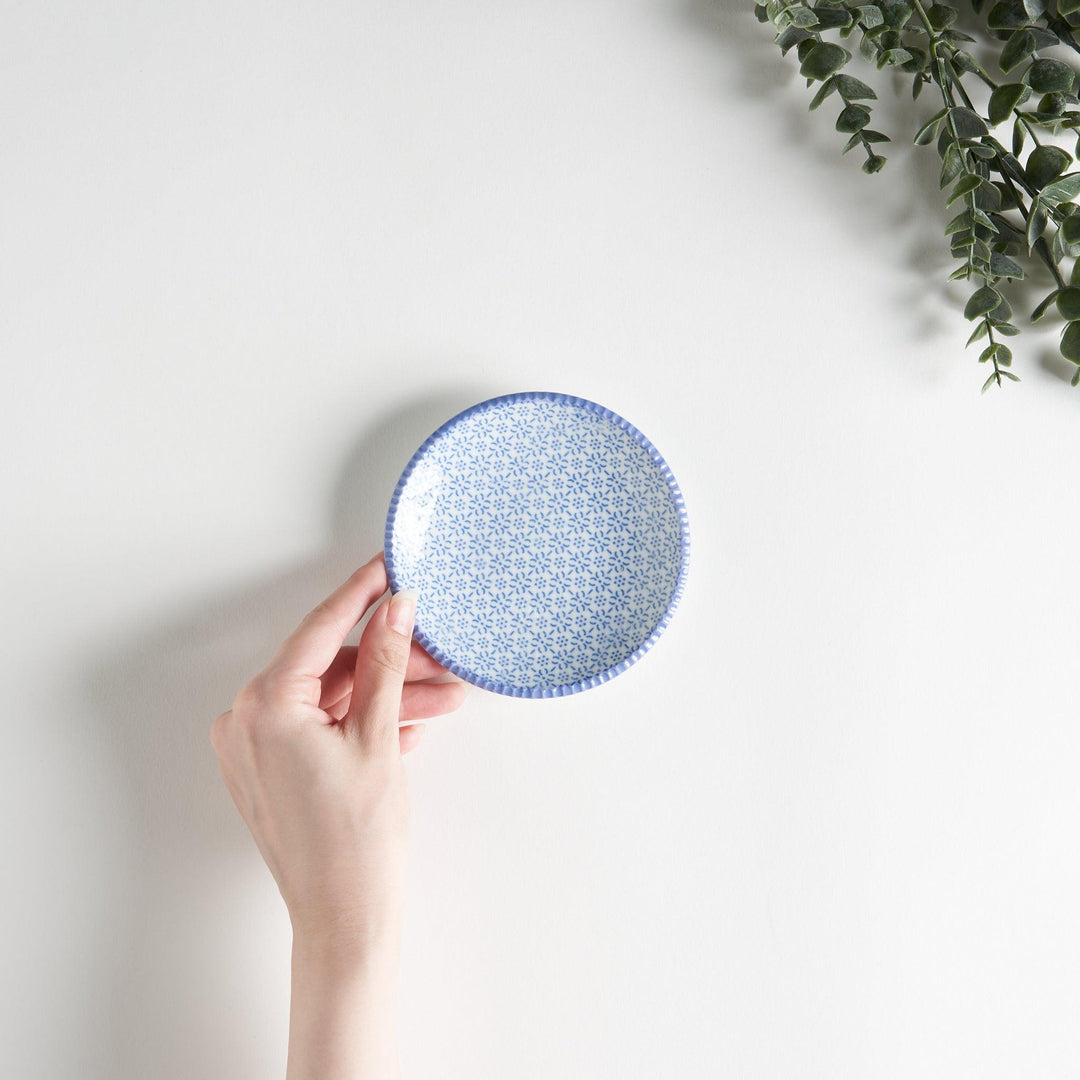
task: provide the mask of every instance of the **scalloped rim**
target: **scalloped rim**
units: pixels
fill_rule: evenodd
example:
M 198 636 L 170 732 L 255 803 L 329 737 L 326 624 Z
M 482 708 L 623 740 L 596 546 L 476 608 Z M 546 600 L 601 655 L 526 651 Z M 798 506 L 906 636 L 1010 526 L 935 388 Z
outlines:
M 473 405 L 451 418 L 428 437 L 416 451 L 401 475 L 391 498 L 384 532 L 384 555 L 391 592 L 408 587 L 399 580 L 392 549 L 393 532 L 398 504 L 411 474 L 433 444 L 461 422 L 498 405 L 512 402 L 545 401 L 574 406 L 599 415 L 626 431 L 646 452 L 659 469 L 668 487 L 677 511 L 681 538 L 680 566 L 675 586 L 665 611 L 643 643 L 632 653 L 608 669 L 587 678 L 555 686 L 522 687 L 500 682 L 471 671 L 450 658 L 419 628 L 414 628 L 414 637 L 428 653 L 451 672 L 471 684 L 496 693 L 519 698 L 550 698 L 571 695 L 603 684 L 628 669 L 649 651 L 668 625 L 682 595 L 687 577 L 690 549 L 689 524 L 683 496 L 668 464 L 652 443 L 631 423 L 610 409 L 584 398 L 546 391 L 529 391 L 498 396 Z

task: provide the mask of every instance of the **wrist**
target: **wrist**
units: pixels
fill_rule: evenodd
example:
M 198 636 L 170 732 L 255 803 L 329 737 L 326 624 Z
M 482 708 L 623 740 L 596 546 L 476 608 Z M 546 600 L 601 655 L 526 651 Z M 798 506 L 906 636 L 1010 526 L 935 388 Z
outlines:
M 335 969 L 396 965 L 398 961 L 400 946 L 400 927 L 398 919 L 387 919 L 372 923 L 370 919 L 358 920 L 336 918 L 332 920 L 293 920 L 293 961 Z
M 322 927 L 294 929 L 292 950 L 290 1030 L 288 1080 L 342 1080 L 346 1077 L 398 1078 L 399 1074 L 397 1058 L 397 1001 L 398 961 L 396 936 L 384 935 L 375 940 L 342 929 Z

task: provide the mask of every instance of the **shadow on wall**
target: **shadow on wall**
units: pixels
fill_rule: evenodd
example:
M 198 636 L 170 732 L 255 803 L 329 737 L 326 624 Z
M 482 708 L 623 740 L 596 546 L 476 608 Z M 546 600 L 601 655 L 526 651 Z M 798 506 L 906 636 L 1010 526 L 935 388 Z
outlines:
M 264 875 L 267 890 L 274 886 L 222 784 L 209 740 L 209 725 L 310 608 L 382 545 L 386 509 L 399 473 L 422 440 L 453 414 L 491 394 L 466 388 L 422 397 L 388 415 L 361 438 L 345 462 L 333 506 L 328 548 L 317 558 L 284 573 L 238 588 L 207 603 L 169 614 L 91 668 L 87 698 L 101 727 L 102 741 L 115 755 L 116 774 L 125 778 L 136 850 L 121 904 L 100 931 L 98 970 L 86 973 L 90 1026 L 104 1050 L 89 1074 L 112 1080 L 190 1080 L 194 1077 L 264 1077 L 267 1051 L 258 1041 L 266 1020 L 254 1012 L 260 1000 L 241 961 L 253 951 L 251 920 L 241 908 L 255 875 Z M 287 942 L 273 941 L 267 949 L 287 950 Z

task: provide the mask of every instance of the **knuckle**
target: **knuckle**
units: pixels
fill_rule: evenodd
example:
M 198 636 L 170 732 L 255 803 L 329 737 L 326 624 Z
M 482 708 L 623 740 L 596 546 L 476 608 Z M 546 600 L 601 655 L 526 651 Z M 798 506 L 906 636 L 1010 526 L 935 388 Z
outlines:
M 227 727 L 232 716 L 231 709 L 219 715 L 212 723 L 210 729 L 210 742 L 215 751 L 219 756 L 222 752 L 224 747 Z
M 370 661 L 375 668 L 389 674 L 397 676 L 403 673 L 407 662 L 408 652 L 396 643 L 390 642 L 382 642 L 373 648 L 370 655 Z
M 265 674 L 260 673 L 241 688 L 236 697 L 232 710 L 244 719 L 253 713 L 257 713 L 266 707 L 270 699 L 272 689 Z
M 309 613 L 304 622 L 309 624 L 315 622 L 323 622 L 334 613 L 334 606 L 328 599 L 324 599 L 317 604 Z

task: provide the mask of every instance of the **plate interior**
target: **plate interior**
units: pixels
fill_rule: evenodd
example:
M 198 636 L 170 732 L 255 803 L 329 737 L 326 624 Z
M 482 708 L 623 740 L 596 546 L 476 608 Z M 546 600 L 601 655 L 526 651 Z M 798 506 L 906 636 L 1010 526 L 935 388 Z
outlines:
M 685 546 L 685 519 L 677 487 L 658 454 L 632 426 L 593 403 L 538 393 L 485 402 L 449 422 L 418 451 L 395 491 L 387 533 L 387 560 L 393 588 L 418 588 L 417 637 L 445 664 L 472 681 L 506 693 L 531 696 L 568 690 L 612 671 L 636 655 L 665 619 L 679 586 Z

